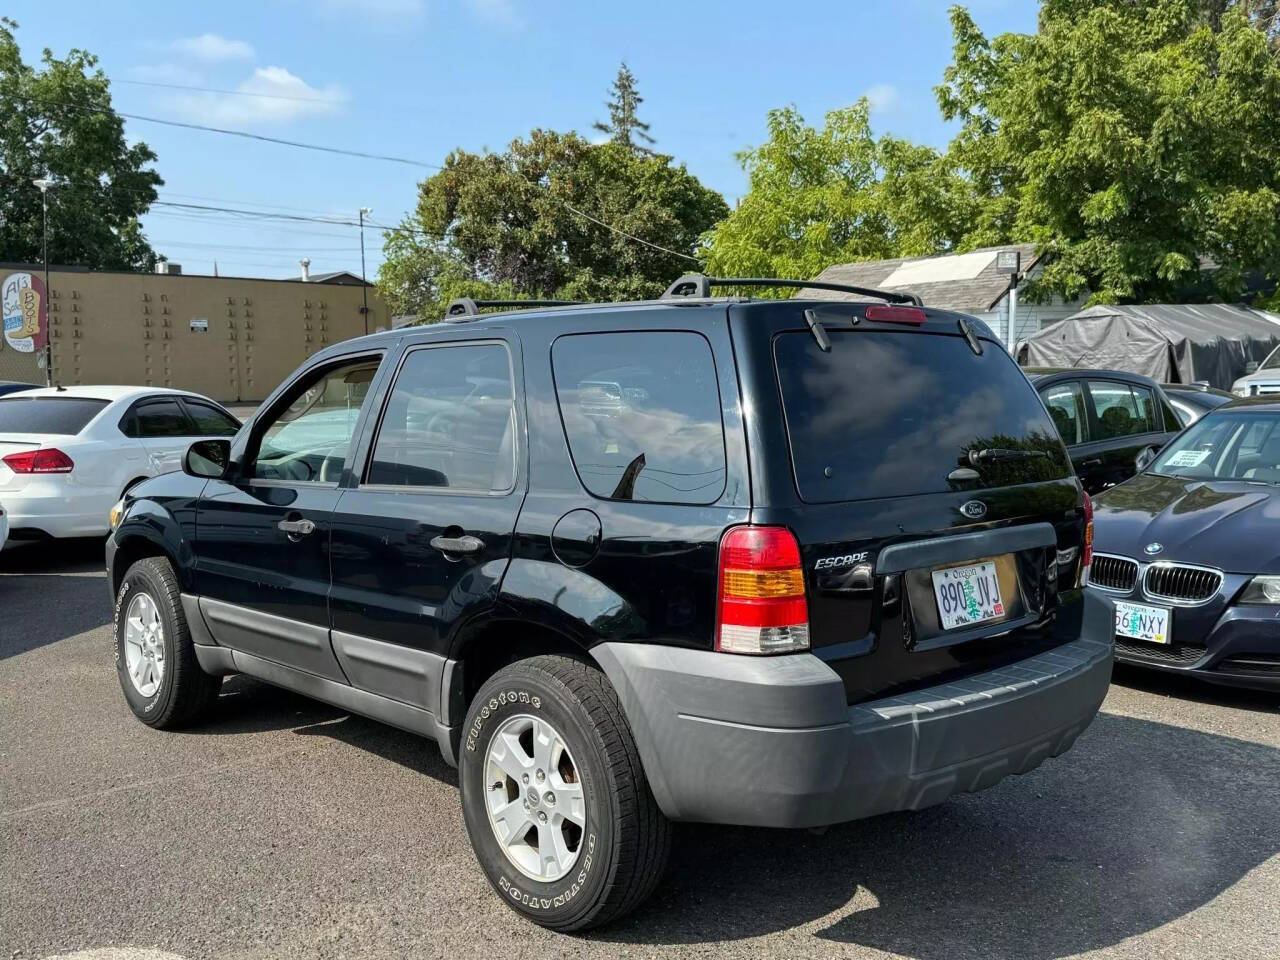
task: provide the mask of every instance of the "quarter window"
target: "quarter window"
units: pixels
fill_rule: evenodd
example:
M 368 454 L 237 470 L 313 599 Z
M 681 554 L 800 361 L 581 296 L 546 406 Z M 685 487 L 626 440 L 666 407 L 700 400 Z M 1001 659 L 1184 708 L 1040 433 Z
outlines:
M 710 504 L 719 498 L 725 486 L 726 458 L 717 376 L 709 343 L 697 333 L 656 331 L 562 336 L 553 344 L 552 359 L 558 401 L 573 461 L 583 485 L 594 495 L 606 499 L 675 503 Z
M 253 478 L 299 482 L 336 483 L 340 477 L 360 413 L 380 360 L 364 358 L 356 361 L 328 368 L 303 380 L 287 398 L 285 408 L 269 421 L 262 432 L 252 474 Z
M 366 477 L 367 484 L 434 488 L 483 493 L 511 490 L 515 475 L 515 423 L 511 366 L 506 345 L 495 342 L 419 349 L 407 354 L 386 405 Z

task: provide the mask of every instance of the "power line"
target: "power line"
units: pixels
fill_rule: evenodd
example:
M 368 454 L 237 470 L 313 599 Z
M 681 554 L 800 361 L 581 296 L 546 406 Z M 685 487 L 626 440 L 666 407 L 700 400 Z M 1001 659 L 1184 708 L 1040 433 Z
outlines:
M 50 104 L 102 113 L 110 112 L 120 117 L 174 127 L 239 137 L 290 147 L 366 159 L 397 163 L 435 171 L 443 171 L 445 167 L 412 159 L 308 143 L 247 132 L 122 112 L 84 104 L 22 96 L 14 97 L 25 102 Z M 559 203 L 571 212 L 618 235 L 656 250 L 696 263 L 701 262 L 695 257 L 639 238 L 611 224 L 587 214 L 553 195 L 551 201 Z M 409 228 L 375 224 L 369 224 L 378 229 L 428 236 L 425 232 Z M 544 189 L 541 185 L 517 172 L 518 176 L 537 189 Z
M 345 100 L 295 96 L 205 87 L 163 82 L 122 79 L 111 81 L 117 83 L 198 92 L 212 93 L 260 98 L 327 105 L 342 105 Z

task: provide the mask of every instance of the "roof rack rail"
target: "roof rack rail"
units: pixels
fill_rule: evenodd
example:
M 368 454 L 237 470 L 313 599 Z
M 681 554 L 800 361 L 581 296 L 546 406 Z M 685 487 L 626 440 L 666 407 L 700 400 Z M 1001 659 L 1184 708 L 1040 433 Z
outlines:
M 575 305 L 583 302 L 574 300 L 544 300 L 522 299 L 494 300 L 477 300 L 467 297 L 461 297 L 450 301 L 445 310 L 444 317 L 477 316 L 482 309 L 499 308 L 531 308 Z
M 696 274 L 688 274 L 681 277 L 669 287 L 662 297 L 663 301 L 687 298 L 703 298 L 711 296 L 711 287 L 737 286 L 814 288 L 856 294 L 885 300 L 891 303 L 911 304 L 922 308 L 923 303 L 920 297 L 912 293 L 899 291 L 890 291 L 822 281 L 773 278 L 719 278 Z

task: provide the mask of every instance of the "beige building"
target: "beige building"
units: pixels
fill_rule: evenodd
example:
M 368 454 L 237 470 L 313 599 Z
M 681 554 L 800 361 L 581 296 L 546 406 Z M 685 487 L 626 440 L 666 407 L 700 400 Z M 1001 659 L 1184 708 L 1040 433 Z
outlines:
M 389 326 L 389 315 L 375 288 L 350 273 L 324 274 L 305 281 L 94 271 L 56 266 L 50 270 L 50 294 L 47 301 L 54 381 L 63 384 L 112 384 L 168 386 L 200 392 L 225 403 L 257 403 L 312 353 L 338 342 Z M 0 335 L 0 379 L 45 383 L 40 351 L 16 336 Z M 43 290 L 43 269 L 37 265 L 0 264 L 0 290 L 30 284 Z M 361 313 L 367 291 L 368 314 Z M 6 333 L 10 326 L 6 306 Z

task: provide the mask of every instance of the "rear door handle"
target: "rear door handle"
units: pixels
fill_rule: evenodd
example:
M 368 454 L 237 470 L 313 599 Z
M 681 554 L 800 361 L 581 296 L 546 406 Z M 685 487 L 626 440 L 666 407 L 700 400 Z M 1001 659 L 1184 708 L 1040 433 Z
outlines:
M 446 554 L 465 554 L 476 553 L 484 548 L 484 543 L 478 538 L 468 535 L 458 537 L 451 537 L 437 536 L 429 541 L 432 547 Z
M 296 520 L 282 520 L 278 522 L 277 526 L 279 530 L 289 535 L 291 539 L 295 539 L 299 537 L 311 534 L 315 529 L 315 523 L 308 519 L 304 518 Z
M 1099 466 L 1103 463 L 1101 459 L 1089 459 L 1091 460 L 1086 460 L 1081 463 L 1081 467 L 1090 467 Z

